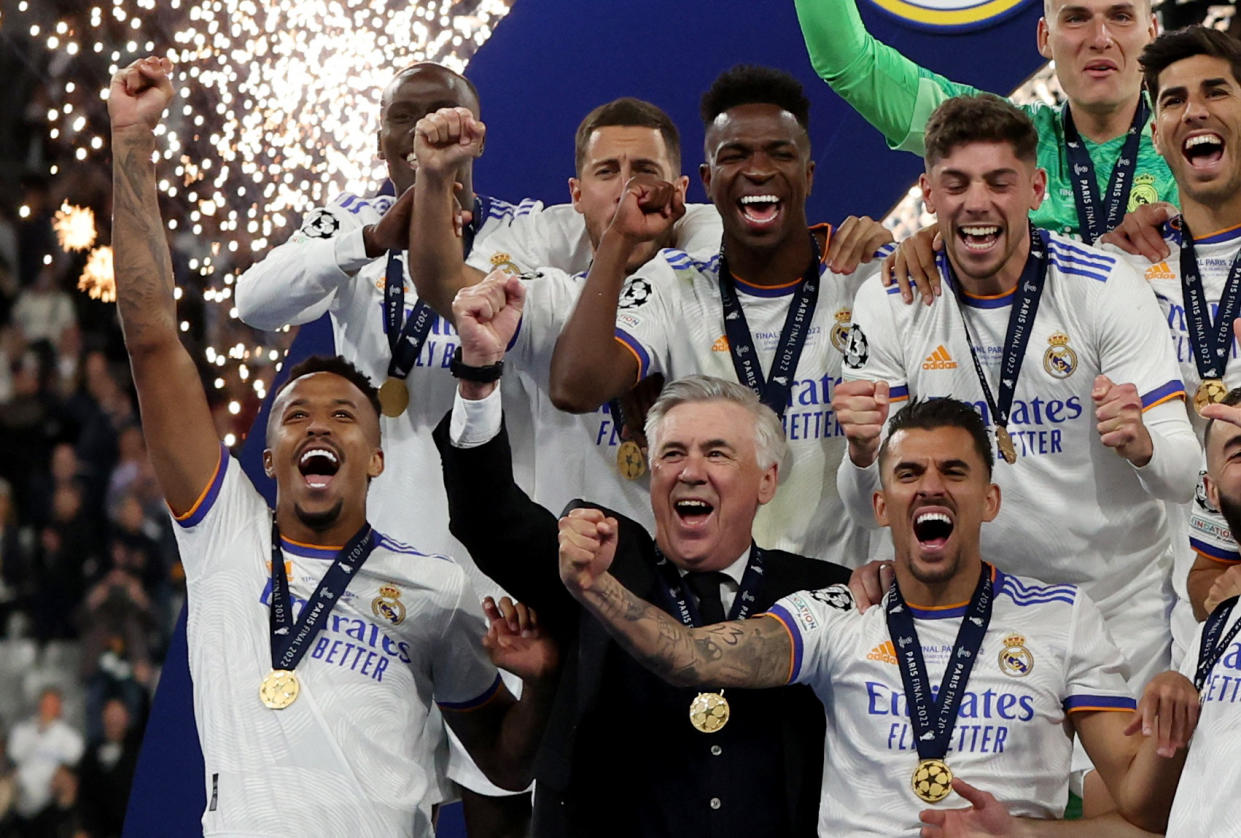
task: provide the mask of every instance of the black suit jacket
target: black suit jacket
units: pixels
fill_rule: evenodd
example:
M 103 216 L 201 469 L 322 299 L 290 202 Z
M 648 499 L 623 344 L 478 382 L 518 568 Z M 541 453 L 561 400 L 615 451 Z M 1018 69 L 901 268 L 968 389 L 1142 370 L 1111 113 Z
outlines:
M 450 445 L 447 416 L 433 432 L 442 459 L 452 533 L 465 545 L 479 568 L 512 595 L 534 607 L 560 644 L 562 667 L 549 722 L 536 759 L 535 836 L 673 835 L 682 837 L 815 835 L 822 771 L 824 723 L 822 707 L 808 688 L 798 686 L 767 690 L 728 690 L 732 719 L 718 734 L 700 734 L 688 724 L 688 705 L 696 691 L 672 687 L 641 668 L 567 591 L 559 578 L 557 517 L 531 500 L 514 482 L 506 432 L 478 448 L 460 449 Z M 837 564 L 765 549 L 765 580 L 755 602 L 755 614 L 789 593 L 848 581 L 849 571 Z M 653 540 L 640 524 L 605 509 L 619 521 L 617 553 L 609 571 L 634 594 L 659 604 Z

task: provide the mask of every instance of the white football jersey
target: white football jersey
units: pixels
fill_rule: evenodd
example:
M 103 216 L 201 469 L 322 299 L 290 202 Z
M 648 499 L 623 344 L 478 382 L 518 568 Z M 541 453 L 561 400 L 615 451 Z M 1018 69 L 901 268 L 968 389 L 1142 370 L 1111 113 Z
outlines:
M 549 397 L 550 362 L 560 332 L 573 311 L 586 279 L 582 273 L 572 275 L 553 268 L 543 268 L 524 275 L 527 292 L 521 323 L 505 358 L 518 374 L 515 381 L 505 382 L 505 391 L 516 383 L 533 415 L 529 423 L 537 435 L 537 451 L 534 457 L 533 489 L 529 493 L 536 502 L 557 514 L 573 498 L 582 498 L 616 511 L 643 524 L 650 532 L 655 528 L 649 493 L 649 472 L 636 479 L 625 479 L 617 464 L 621 428 L 606 404 L 591 413 L 575 414 L 558 410 Z M 505 400 L 506 426 L 510 423 L 510 400 Z
M 1076 711 L 1131 710 L 1136 706 L 1123 677 L 1123 658 L 1111 640 L 1093 603 L 1073 585 L 1048 585 L 996 571 L 992 617 L 962 697 L 945 761 L 956 776 L 995 795 L 1016 816 L 1059 819 L 1066 805 L 1073 740 L 1068 714 Z M 767 613 L 784 624 L 794 644 L 788 682 L 810 685 L 825 705 L 826 726 L 819 835 L 918 835 L 920 812 L 930 806 L 915 795 L 910 782 L 919 760 L 895 649 L 882 604 L 859 614 L 846 586 L 837 586 L 817 591 L 795 593 L 777 602 Z M 938 691 L 967 603 L 930 610 L 911 607 L 932 689 Z M 935 808 L 957 808 L 969 805 L 953 792 Z
M 848 331 L 852 298 L 865 278 L 877 274 L 882 260 L 876 259 L 849 275 L 834 274 L 824 265 L 815 309 L 789 392 L 783 419 L 790 455 L 780 469 L 780 488 L 773 500 L 760 508 L 753 525 L 757 544 L 855 567 L 868 557 L 869 535 L 845 513 L 835 489 L 834 476 L 845 449 L 845 437 L 831 407 L 832 391 L 840 379 L 844 339 Z M 701 261 L 679 251 L 665 250 L 626 282 L 618 311 L 615 337 L 638 358 L 641 378 L 659 371 L 669 381 L 692 374 L 704 374 L 734 381 L 738 380 L 725 330 L 719 283 L 719 255 Z M 736 289 L 765 376 L 769 375 L 785 319 L 801 280 L 799 276 L 785 286 L 759 287 L 737 278 Z
M 1173 580 L 1178 599 L 1173 616 L 1173 632 L 1177 647 L 1187 648 L 1197 624 L 1188 601 L 1186 578 L 1198 554 L 1226 566 L 1241 561 L 1237 546 L 1222 515 L 1207 500 L 1201 477 L 1205 472 L 1205 455 L 1194 500 L 1172 511 L 1186 535 L 1177 536 Z M 1188 396 L 1187 413 L 1201 441 L 1206 425 L 1193 406 L 1192 398 L 1202 381 L 1190 343 L 1180 268 L 1181 229 L 1171 222 L 1162 230 L 1170 251 L 1168 259 L 1153 265 L 1143 257 L 1116 252 L 1143 275 L 1154 292 L 1165 317 Z M 1194 238 L 1194 248 L 1205 297 L 1214 324 L 1233 260 L 1241 248 L 1241 227 Z M 1231 389 L 1241 385 L 1241 365 L 1234 363 L 1238 349 L 1234 338 L 1224 376 L 1225 386 Z
M 1170 838 L 1194 838 L 1241 835 L 1241 813 L 1231 792 L 1241 786 L 1241 767 L 1236 758 L 1241 741 L 1241 635 L 1238 635 L 1219 658 L 1205 682 L 1198 725 L 1194 733 L 1169 817 L 1166 835 Z M 1192 681 L 1197 667 L 1203 628 L 1201 624 L 1180 666 L 1180 671 Z M 1235 608 L 1220 634 L 1223 638 L 1241 616 L 1241 609 Z
M 303 324 L 329 313 L 337 352 L 360 368 L 378 388 L 385 380 L 392 353 L 386 335 L 383 305 L 387 257 L 367 258 L 362 238 L 363 227 L 377 222 L 395 200 L 388 195 L 365 199 L 347 193 L 308 214 L 300 230 L 238 278 L 237 302 L 241 320 L 257 328 L 274 329 L 287 324 Z M 368 497 L 368 518 L 382 531 L 403 542 L 417 544 L 431 552 L 459 557 L 479 591 L 496 594 L 499 590 L 475 569 L 466 550 L 448 531 L 448 514 L 439 456 L 430 433 L 451 406 L 457 382 L 447 370 L 459 339 L 452 325 L 437 315 L 406 382 L 410 395 L 408 408 L 399 417 L 380 416 L 386 470 L 372 482 Z M 527 200 L 516 206 L 479 196 L 482 215 L 475 247 L 513 220 L 542 206 Z M 529 485 L 534 454 L 525 447 L 515 447 L 515 475 L 521 485 Z M 527 407 L 515 403 L 510 421 L 515 440 L 530 439 Z M 417 294 L 406 267 L 404 289 L 406 318 L 416 304 Z
M 498 674 L 480 645 L 485 628 L 474 604 L 476 599 L 461 568 L 447 557 L 424 554 L 377 532 L 375 550 L 338 595 L 330 616 L 295 669 L 302 688 L 294 704 L 280 711 L 268 709 L 259 700 L 259 684 L 271 668 L 269 616 L 271 512 L 238 465 L 223 448 L 217 472 L 194 508 L 179 517 L 176 532 L 188 588 L 188 639 L 196 721 L 204 758 L 207 808 L 203 815 L 204 834 L 432 836 L 428 793 L 434 780 L 432 755 L 439 733 L 423 731 L 433 702 L 464 709 L 487 700 L 499 686 Z M 315 547 L 285 540 L 283 547 L 295 620 L 340 548 Z
M 572 273 L 587 271 L 593 259 L 593 249 L 581 214 L 570 204 L 558 204 L 528 211 L 517 210 L 511 221 L 481 242 L 477 241 L 466 263 L 486 273 L 497 267 L 519 274 L 550 266 Z M 671 246 L 696 255 L 709 255 L 719 250 L 722 234 L 722 223 L 714 204 L 687 204 L 684 216 L 676 222 Z
M 1102 611 L 1112 632 L 1131 662 L 1136 684 L 1167 668 L 1169 659 L 1173 525 L 1162 500 L 1189 501 L 1197 474 L 1199 449 L 1183 407 L 1184 389 L 1155 297 L 1134 272 L 1114 257 L 1049 233 L 1049 262 L 1045 285 L 1020 370 L 1008 426 L 1018 453 L 1012 466 L 997 457 L 992 479 L 1002 488 L 1003 503 L 997 519 L 982 530 L 982 550 L 1004 570 L 1081 586 Z M 962 318 L 964 314 L 993 394 L 998 391 L 998 369 L 1013 296 L 957 298 L 949 284 L 931 306 L 908 305 L 874 278 L 856 296 L 844 378 L 889 382 L 894 413 L 904 398 L 952 397 L 975 403 L 988 426 L 994 425 L 971 356 Z M 1144 409 L 1143 421 L 1155 444 L 1154 457 L 1143 469 L 1136 468 L 1100 441 L 1092 396 L 1094 379 L 1102 373 L 1116 383 L 1134 383 Z M 840 471 L 840 489 L 857 521 L 873 521 L 870 499 L 879 482 L 877 464 L 861 470 L 845 459 Z

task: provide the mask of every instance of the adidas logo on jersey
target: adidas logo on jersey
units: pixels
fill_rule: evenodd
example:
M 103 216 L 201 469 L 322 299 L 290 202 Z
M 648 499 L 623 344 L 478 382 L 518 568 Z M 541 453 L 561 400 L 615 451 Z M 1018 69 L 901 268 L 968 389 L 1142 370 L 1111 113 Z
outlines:
M 898 660 L 895 653 L 895 649 L 891 641 L 885 641 L 885 642 L 873 648 L 867 655 L 867 660 L 874 660 L 886 663 L 897 664 Z
M 1156 280 L 1169 280 L 1176 279 L 1176 276 L 1166 261 L 1157 264 L 1147 269 L 1144 275 L 1147 281 Z
M 955 369 L 958 365 L 952 358 L 942 343 L 931 355 L 927 356 L 922 365 L 923 370 L 948 369 Z
M 727 337 L 724 335 L 720 335 L 714 342 L 711 348 L 712 352 L 729 352 L 729 345 Z

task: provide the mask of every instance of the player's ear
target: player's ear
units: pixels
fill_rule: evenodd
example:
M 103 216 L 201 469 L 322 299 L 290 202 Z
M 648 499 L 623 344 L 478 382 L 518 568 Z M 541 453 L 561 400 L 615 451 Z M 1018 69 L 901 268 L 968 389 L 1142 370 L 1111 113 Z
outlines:
M 881 527 L 885 527 L 889 526 L 889 522 L 886 509 L 886 499 L 882 490 L 874 492 L 872 499 L 872 504 L 876 522 Z
M 374 478 L 379 476 L 383 472 L 385 463 L 383 450 L 380 448 L 374 448 L 369 459 L 367 472 L 368 478 Z
M 269 478 L 274 478 L 273 454 L 270 447 L 262 452 L 262 462 L 265 475 Z
M 1052 57 L 1049 42 L 1050 34 L 1049 25 L 1045 17 L 1041 17 L 1038 21 L 1036 39 L 1038 52 L 1044 58 L 1050 60 Z
M 1204 488 L 1208 502 L 1216 509 L 1220 509 L 1218 488 L 1215 482 L 1208 473 L 1203 476 Z
M 568 182 L 569 190 L 572 204 L 577 212 L 583 212 L 580 206 L 581 196 L 581 183 L 579 179 L 575 177 L 569 177 Z
M 932 214 L 936 213 L 934 206 L 933 195 L 930 177 L 925 172 L 919 175 L 919 185 L 927 211 Z
M 1000 509 L 1001 505 L 1001 489 L 996 483 L 990 483 L 984 497 L 984 506 L 982 520 L 985 522 L 993 521 Z
M 1032 177 L 1032 185 L 1034 193 L 1033 198 L 1033 202 L 1029 209 L 1033 210 L 1037 210 L 1045 198 L 1047 186 L 1047 174 L 1046 170 L 1040 167 L 1036 167 Z
M 813 184 L 815 168 L 815 160 L 809 159 L 807 166 L 806 174 L 807 180 L 807 195 L 811 194 L 813 188 Z
M 681 175 L 673 180 L 673 184 L 683 200 L 687 197 L 687 193 L 689 182 L 689 177 L 685 175 Z
M 700 178 L 706 192 L 710 195 L 711 181 L 711 167 L 705 162 L 699 165 Z

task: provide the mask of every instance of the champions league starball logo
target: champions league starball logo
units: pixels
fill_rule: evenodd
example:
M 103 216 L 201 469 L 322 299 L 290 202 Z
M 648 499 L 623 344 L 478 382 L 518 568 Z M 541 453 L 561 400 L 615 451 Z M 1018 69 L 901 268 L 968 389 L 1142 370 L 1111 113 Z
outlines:
M 622 309 L 636 308 L 645 304 L 650 298 L 653 290 L 650 282 L 645 279 L 638 277 L 627 283 L 619 298 L 618 307 Z
M 851 593 L 846 586 L 837 585 L 822 589 L 816 590 L 810 593 L 812 598 L 833 608 L 844 611 L 852 610 L 854 603 Z
M 903 22 L 918 28 L 936 31 L 981 29 L 990 26 L 1018 11 L 1031 0 L 928 0 L 871 0 L 873 5 Z

